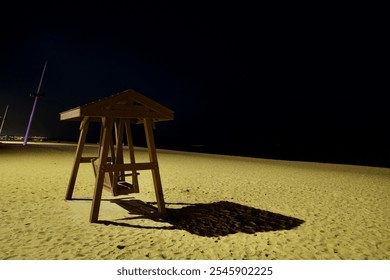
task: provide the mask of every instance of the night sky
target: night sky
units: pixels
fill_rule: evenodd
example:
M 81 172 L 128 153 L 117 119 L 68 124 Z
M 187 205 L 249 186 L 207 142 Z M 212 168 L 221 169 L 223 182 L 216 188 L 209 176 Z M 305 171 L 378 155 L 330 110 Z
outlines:
M 105 4 L 74 4 L 57 2 L 41 5 L 33 1 L 27 3 L 10 1 L 1 7 L 0 98 L 0 115 L 3 115 L 6 105 L 10 106 L 2 134 L 24 135 L 33 101 L 29 94 L 36 92 L 44 63 L 48 63 L 41 91 L 47 95 L 39 100 L 30 135 L 38 135 L 57 140 L 76 140 L 78 135 L 78 123 L 59 122 L 59 112 L 132 88 L 175 111 L 175 120 L 158 124 L 155 132 L 157 147 L 269 158 L 390 166 L 390 139 L 388 133 L 390 121 L 386 96 L 389 91 L 385 82 L 385 20 L 380 6 L 301 4 L 254 5 L 243 1 L 204 1 L 109 1 Z M 141 129 L 136 129 L 136 145 L 144 145 Z M 96 130 L 92 130 L 89 141 L 96 141 Z

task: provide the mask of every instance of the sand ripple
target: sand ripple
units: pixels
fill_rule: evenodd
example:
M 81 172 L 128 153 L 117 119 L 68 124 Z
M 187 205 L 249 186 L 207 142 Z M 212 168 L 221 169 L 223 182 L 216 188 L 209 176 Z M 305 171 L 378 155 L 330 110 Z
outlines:
M 159 150 L 159 161 L 165 197 L 169 215 L 165 221 L 154 218 L 155 202 L 152 179 L 149 172 L 140 172 L 140 193 L 125 197 L 114 198 L 104 191 L 100 214 L 101 223 L 91 225 L 88 221 L 94 182 L 92 167 L 87 164 L 81 166 L 74 194 L 75 201 L 63 201 L 75 151 L 75 145 L 44 145 L 40 144 L 27 147 L 0 145 L 0 259 L 390 259 L 390 223 L 388 217 L 390 210 L 390 170 L 385 168 L 257 159 L 164 151 Z M 143 149 L 137 149 L 137 161 L 147 159 L 148 155 Z M 86 150 L 87 155 L 95 155 L 96 147 L 91 147 Z

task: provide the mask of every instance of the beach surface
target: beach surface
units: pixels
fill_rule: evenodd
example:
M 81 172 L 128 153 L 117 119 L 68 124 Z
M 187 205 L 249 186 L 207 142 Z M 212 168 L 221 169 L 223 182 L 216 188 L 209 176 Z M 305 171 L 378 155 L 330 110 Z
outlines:
M 81 164 L 72 200 L 64 200 L 76 149 L 76 144 L 42 143 L 32 143 L 25 147 L 18 143 L 2 142 L 0 146 L 0 259 L 33 260 L 71 259 L 110 260 L 120 259 L 139 260 L 155 259 L 160 260 L 245 260 L 269 259 L 278 260 L 337 260 L 341 259 L 358 260 L 390 260 L 390 169 L 361 166 L 289 161 L 159 150 L 158 157 L 165 201 L 169 217 L 161 221 L 150 214 L 156 207 L 156 200 L 150 171 L 140 171 L 139 181 L 140 193 L 114 197 L 104 190 L 100 210 L 99 223 L 89 224 L 89 219 L 95 180 L 91 163 Z M 147 150 L 136 147 L 136 162 L 148 161 Z M 97 145 L 86 145 L 84 156 L 96 156 Z

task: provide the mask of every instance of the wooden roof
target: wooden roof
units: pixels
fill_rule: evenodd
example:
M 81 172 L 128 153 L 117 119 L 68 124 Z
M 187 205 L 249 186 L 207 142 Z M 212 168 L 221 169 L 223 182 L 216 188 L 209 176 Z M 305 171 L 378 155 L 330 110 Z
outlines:
M 129 89 L 120 93 L 98 100 L 94 102 L 77 107 L 60 113 L 60 120 L 81 120 L 82 118 L 87 116 L 93 119 L 99 118 L 104 116 L 109 117 L 118 118 L 135 119 L 140 120 L 146 118 L 151 118 L 155 121 L 173 120 L 174 116 L 174 112 L 168 108 L 143 95 L 132 89 Z

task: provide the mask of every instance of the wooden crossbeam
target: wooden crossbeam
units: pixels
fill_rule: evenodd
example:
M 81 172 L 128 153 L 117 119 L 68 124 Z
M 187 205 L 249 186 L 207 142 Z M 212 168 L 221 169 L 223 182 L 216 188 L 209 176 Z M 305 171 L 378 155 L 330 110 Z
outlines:
M 104 171 L 107 172 L 129 171 L 144 170 L 152 170 L 158 167 L 156 163 L 148 162 L 144 162 L 146 163 L 134 163 L 114 164 L 106 164 L 104 167 Z

